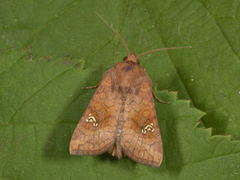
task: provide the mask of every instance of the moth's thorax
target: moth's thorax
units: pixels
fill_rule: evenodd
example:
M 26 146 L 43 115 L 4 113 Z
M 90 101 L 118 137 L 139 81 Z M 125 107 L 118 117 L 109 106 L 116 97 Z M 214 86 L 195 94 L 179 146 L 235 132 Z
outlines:
M 113 91 L 117 90 L 116 91 L 124 95 L 125 96 L 139 90 L 141 86 L 143 79 L 145 79 L 147 78 L 149 83 L 150 88 L 151 86 L 151 81 L 149 78 L 148 80 L 148 76 L 142 67 L 137 63 L 136 63 L 130 61 L 126 61 L 126 60 L 123 62 L 117 63 L 114 67 L 111 72 L 112 76 L 113 84 Z
M 117 78 L 119 83 L 126 81 L 130 83 L 134 82 L 137 78 L 142 76 L 145 75 L 144 70 L 139 64 L 128 61 L 123 61 L 125 62 L 118 63 L 116 66 L 115 72 L 116 74 L 116 78 Z
M 130 54 L 125 58 L 124 59 L 125 62 L 130 62 L 139 64 L 138 58 L 137 58 L 136 54 L 132 53 Z

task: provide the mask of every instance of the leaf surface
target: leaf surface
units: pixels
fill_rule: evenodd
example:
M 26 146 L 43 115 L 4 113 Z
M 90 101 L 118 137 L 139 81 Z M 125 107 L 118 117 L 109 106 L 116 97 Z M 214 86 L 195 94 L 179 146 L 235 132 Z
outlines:
M 208 0 L 135 1 L 67 1 L 63 0 L 43 1 L 19 1 L 13 0 L 1 2 L 0 9 L 0 139 L 0 179 L 68 179 L 227 179 L 238 179 L 240 175 L 240 120 L 239 104 L 240 100 L 239 72 L 240 64 L 240 43 L 239 22 L 240 12 L 239 8 L 240 2 L 232 0 Z M 127 158 L 117 160 L 107 155 L 92 157 L 85 157 L 69 156 L 68 149 L 71 134 L 95 90 L 86 91 L 80 88 L 97 84 L 101 79 L 103 73 L 126 55 L 124 49 L 112 32 L 100 21 L 95 12 L 102 14 L 121 34 L 127 41 L 131 50 L 137 54 L 154 48 L 190 45 L 194 48 L 159 52 L 141 58 L 141 65 L 145 68 L 157 88 L 156 93 L 160 98 L 172 102 L 167 105 L 155 102 L 164 145 L 164 160 L 160 168 L 153 168 L 138 164 Z M 170 91 L 161 91 L 166 89 Z

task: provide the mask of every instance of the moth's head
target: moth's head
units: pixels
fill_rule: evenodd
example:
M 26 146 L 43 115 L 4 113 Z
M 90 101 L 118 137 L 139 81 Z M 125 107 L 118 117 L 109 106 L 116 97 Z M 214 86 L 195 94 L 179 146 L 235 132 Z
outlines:
M 128 55 L 129 56 L 124 57 L 123 61 L 124 59 L 124 62 L 130 62 L 139 64 L 138 57 L 137 58 L 136 54 L 132 53 Z

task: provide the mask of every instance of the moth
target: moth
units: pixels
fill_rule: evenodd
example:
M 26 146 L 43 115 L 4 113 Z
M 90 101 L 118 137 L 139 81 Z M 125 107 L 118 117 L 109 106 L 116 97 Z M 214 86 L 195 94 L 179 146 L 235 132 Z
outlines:
M 104 74 L 102 81 L 99 84 L 91 100 L 73 133 L 70 143 L 70 154 L 75 155 L 98 155 L 107 152 L 121 160 L 122 156 L 127 156 L 137 162 L 156 167 L 160 166 L 163 159 L 163 147 L 156 113 L 152 88 L 152 83 L 150 78 L 143 68 L 139 65 L 139 57 L 151 53 L 161 50 L 168 49 L 184 48 L 185 47 L 163 48 L 153 50 L 143 53 L 138 56 L 130 51 L 125 41 L 117 31 L 111 27 L 105 19 L 98 14 L 98 15 L 105 24 L 111 28 L 120 39 L 128 52 L 128 56 L 123 59 L 123 61 L 116 64 Z

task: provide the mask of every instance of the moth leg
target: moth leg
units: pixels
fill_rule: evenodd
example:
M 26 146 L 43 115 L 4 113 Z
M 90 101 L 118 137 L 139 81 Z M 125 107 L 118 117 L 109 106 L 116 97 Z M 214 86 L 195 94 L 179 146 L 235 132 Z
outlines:
M 167 102 L 162 100 L 153 93 L 155 92 L 152 92 L 154 98 L 159 102 L 165 104 L 170 104 L 170 102 Z
M 99 85 L 98 83 L 97 85 L 85 87 L 82 87 L 82 89 L 94 89 L 98 87 Z

